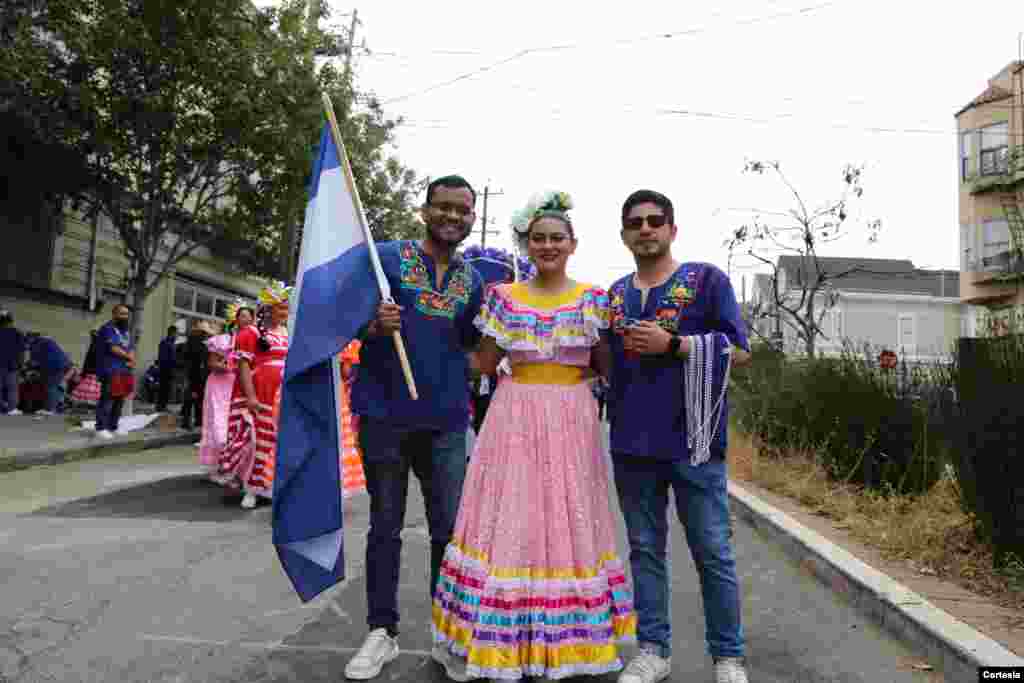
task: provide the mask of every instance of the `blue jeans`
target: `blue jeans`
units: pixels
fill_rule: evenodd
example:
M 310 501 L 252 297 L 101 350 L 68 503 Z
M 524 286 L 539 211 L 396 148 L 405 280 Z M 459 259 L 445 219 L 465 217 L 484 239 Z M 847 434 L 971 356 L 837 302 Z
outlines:
M 46 388 L 45 410 L 56 413 L 61 403 L 63 393 L 61 386 L 63 381 L 64 373 L 60 372 L 46 375 L 44 379 Z
M 115 399 L 110 396 L 110 377 L 98 378 L 101 383 L 101 393 L 96 410 L 96 431 L 106 430 L 112 432 L 117 431 L 124 401 L 124 399 Z
M 0 413 L 10 412 L 19 408 L 19 396 L 18 373 L 16 370 L 0 370 Z
M 705 464 L 695 467 L 686 459 L 673 463 L 617 454 L 613 456 L 616 484 L 630 544 L 630 561 L 634 585 L 635 606 L 638 614 L 637 640 L 640 645 L 654 650 L 663 658 L 671 655 L 671 626 L 669 618 L 670 585 L 666 565 L 668 488 L 672 486 L 679 520 L 685 530 L 686 538 L 700 579 L 708 648 L 712 657 L 743 657 L 744 637 L 741 622 L 739 589 L 731 540 L 732 530 L 727 491 L 726 463 L 722 456 L 714 456 Z
M 454 528 L 466 472 L 466 431 L 444 432 L 412 429 L 384 421 L 361 417 L 359 439 L 370 501 L 370 523 L 366 553 L 367 622 L 370 630 L 385 628 L 394 635 L 399 621 L 397 595 L 401 563 L 402 531 L 404 524 L 410 470 L 418 477 L 425 504 L 431 543 L 431 567 L 428 594 L 432 596 L 438 580 L 441 562 Z

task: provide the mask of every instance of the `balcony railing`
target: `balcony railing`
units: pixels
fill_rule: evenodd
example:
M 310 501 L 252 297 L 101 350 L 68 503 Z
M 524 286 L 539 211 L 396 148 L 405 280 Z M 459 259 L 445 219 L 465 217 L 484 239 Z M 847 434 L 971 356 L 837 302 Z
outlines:
M 1014 280 L 1024 277 L 1024 259 L 1018 250 L 1011 249 L 999 252 L 991 256 L 967 260 L 965 265 L 968 272 L 987 274 L 981 282 Z
M 975 194 L 998 190 L 1012 190 L 1020 184 L 1024 183 L 1024 144 L 1015 146 L 1005 146 L 981 151 L 978 158 L 978 172 L 965 178 L 971 193 Z

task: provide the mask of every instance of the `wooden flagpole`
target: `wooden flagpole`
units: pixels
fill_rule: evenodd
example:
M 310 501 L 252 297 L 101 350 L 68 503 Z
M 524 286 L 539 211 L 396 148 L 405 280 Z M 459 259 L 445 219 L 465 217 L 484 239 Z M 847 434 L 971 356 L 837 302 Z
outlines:
M 377 273 L 383 272 L 373 238 L 354 180 L 350 164 L 337 121 L 330 96 L 325 91 L 322 95 L 323 104 L 330 126 L 332 138 L 339 155 L 339 159 L 349 192 L 353 199 L 368 248 L 373 266 Z M 401 335 L 400 331 L 395 331 L 392 336 L 410 394 L 413 400 L 418 400 L 418 395 L 411 368 Z M 386 296 L 382 288 L 381 294 L 387 302 L 394 303 L 390 296 Z

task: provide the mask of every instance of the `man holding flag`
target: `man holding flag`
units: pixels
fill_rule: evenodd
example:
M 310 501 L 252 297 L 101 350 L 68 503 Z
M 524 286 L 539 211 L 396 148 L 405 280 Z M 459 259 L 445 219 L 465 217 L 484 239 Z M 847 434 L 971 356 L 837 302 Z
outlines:
M 430 525 L 432 556 L 430 592 L 436 583 L 440 561 L 453 530 L 466 468 L 468 352 L 480 338 L 472 323 L 482 303 L 482 278 L 454 252 L 475 223 L 475 191 L 458 175 L 438 179 L 429 185 L 423 213 L 428 233 L 425 240 L 374 244 L 357 192 L 329 97 L 323 96 L 327 117 L 312 174 L 289 330 L 290 344 L 281 391 L 273 502 L 273 542 L 283 567 L 304 602 L 344 579 L 339 415 L 342 386 L 338 356 L 353 338 L 362 338 L 359 376 L 353 388 L 352 411 L 362 416 L 360 439 L 371 502 L 371 521 L 366 561 L 369 637 L 345 670 L 347 677 L 366 680 L 379 674 L 384 663 L 397 657 L 397 590 L 408 475 L 411 468 L 420 479 Z M 400 333 L 416 340 L 407 359 Z M 393 304 L 392 286 L 399 302 Z
M 455 524 L 466 468 L 466 432 L 468 424 L 468 354 L 480 339 L 473 322 L 483 302 L 483 282 L 476 270 L 456 253 L 456 248 L 467 238 L 475 220 L 475 190 L 460 176 L 447 176 L 430 182 L 422 212 L 427 231 L 423 240 L 379 244 L 380 261 L 398 302 L 381 304 L 375 319 L 367 328 L 352 396 L 352 411 L 361 416 L 359 437 L 370 500 L 370 523 L 366 555 L 366 569 L 369 636 L 344 670 L 348 679 L 365 680 L 378 676 L 384 664 L 397 656 L 398 613 L 397 600 L 406 499 L 410 470 L 418 477 L 425 502 L 431 541 L 431 565 L 428 602 L 435 589 L 444 552 Z M 397 329 L 409 340 L 409 360 L 421 398 L 411 400 L 390 339 Z

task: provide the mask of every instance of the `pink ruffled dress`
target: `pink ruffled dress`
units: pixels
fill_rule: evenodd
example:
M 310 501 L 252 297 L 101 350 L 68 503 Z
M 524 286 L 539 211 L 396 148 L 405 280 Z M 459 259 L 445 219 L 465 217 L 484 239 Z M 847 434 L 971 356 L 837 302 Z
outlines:
M 623 563 L 617 554 L 615 521 L 609 502 L 610 469 L 605 455 L 596 401 L 585 378 L 592 350 L 609 321 L 609 301 L 605 291 L 584 284 L 561 296 L 537 296 L 523 283 L 494 287 L 475 324 L 509 354 L 512 373 L 499 383 L 470 460 L 452 543 L 447 547 L 433 606 L 433 640 L 465 660 L 469 676 L 511 680 L 528 676 L 558 679 L 586 674 L 598 675 L 622 668 L 617 644 L 635 639 L 636 617 Z
M 215 479 L 218 460 L 227 443 L 228 433 L 228 420 L 231 404 L 231 398 L 236 376 L 236 365 L 233 352 L 234 338 L 229 334 L 222 334 L 205 341 L 209 352 L 220 356 L 227 361 L 227 369 L 211 371 L 207 380 L 204 397 L 202 433 L 199 451 L 199 463 L 208 468 Z

